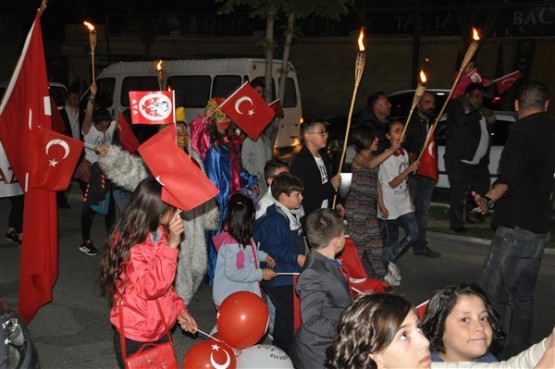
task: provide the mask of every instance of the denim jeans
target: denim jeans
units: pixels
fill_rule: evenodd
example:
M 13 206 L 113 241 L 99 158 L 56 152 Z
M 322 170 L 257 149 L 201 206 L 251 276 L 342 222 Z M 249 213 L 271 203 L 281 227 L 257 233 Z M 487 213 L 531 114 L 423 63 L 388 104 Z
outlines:
M 450 208 L 449 212 L 450 218 L 450 228 L 457 228 L 464 227 L 465 223 L 465 218 L 475 206 L 473 199 L 470 198 L 470 190 L 482 194 L 486 193 L 490 187 L 490 177 L 487 165 L 471 165 L 463 163 L 459 163 L 456 165 L 449 164 L 447 161 L 445 162 L 448 179 L 450 186 L 450 199 L 449 197 Z
M 382 258 L 386 267 L 389 262 L 395 262 L 400 259 L 403 254 L 407 251 L 418 238 L 418 228 L 414 212 L 409 212 L 395 219 L 381 221 L 380 224 L 382 239 L 384 243 L 383 254 Z M 398 242 L 399 234 L 399 224 L 401 224 L 405 231 L 405 236 L 402 240 Z
M 503 330 L 509 335 L 502 357 L 509 357 L 520 352 L 530 346 L 532 321 L 533 317 L 534 291 L 539 272 L 541 259 L 546 245 L 550 236 L 550 232 L 539 234 L 528 231 L 519 227 L 511 228 L 499 226 L 492 241 L 489 254 L 485 263 L 481 283 L 483 288 L 491 300 L 492 305 L 499 315 L 501 324 L 505 322 L 506 315 L 510 310 L 510 320 Z
M 435 184 L 433 180 L 427 177 L 416 175 L 409 183 L 409 189 L 412 200 L 413 199 L 415 207 L 415 216 L 418 228 L 418 239 L 412 244 L 413 252 L 417 253 L 422 252 L 426 249 L 427 245 L 426 235 L 427 229 L 427 224 L 430 206 Z

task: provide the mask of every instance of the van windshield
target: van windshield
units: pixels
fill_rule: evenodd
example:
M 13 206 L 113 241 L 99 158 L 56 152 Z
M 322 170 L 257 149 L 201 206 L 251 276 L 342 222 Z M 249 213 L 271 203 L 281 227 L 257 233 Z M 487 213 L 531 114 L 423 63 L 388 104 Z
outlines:
M 126 108 L 130 106 L 129 99 L 129 91 L 158 91 L 159 89 L 158 81 L 157 77 L 143 76 L 138 77 L 127 77 L 123 80 L 120 100 L 121 102 L 121 106 Z
M 182 106 L 188 108 L 204 108 L 210 97 L 210 90 L 211 76 L 171 76 L 168 80 L 168 87 L 175 91 L 175 106 Z

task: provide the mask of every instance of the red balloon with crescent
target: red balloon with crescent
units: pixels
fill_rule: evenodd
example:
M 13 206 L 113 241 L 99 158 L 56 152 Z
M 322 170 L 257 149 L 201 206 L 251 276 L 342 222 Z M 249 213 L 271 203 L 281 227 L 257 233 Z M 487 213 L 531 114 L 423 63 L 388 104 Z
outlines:
M 232 349 L 224 343 L 213 340 L 209 340 L 197 343 L 190 348 L 186 353 L 183 360 L 183 369 L 236 369 L 236 358 Z

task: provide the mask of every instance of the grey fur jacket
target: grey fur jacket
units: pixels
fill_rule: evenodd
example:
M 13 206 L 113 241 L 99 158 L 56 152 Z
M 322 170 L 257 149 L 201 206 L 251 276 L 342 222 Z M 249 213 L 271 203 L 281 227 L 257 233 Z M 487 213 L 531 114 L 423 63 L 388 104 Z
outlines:
M 218 229 L 219 213 L 216 202 L 212 199 L 207 202 L 191 210 L 184 213 L 184 239 L 181 243 L 175 283 L 175 291 L 188 305 L 202 282 L 207 269 L 207 248 L 205 236 L 205 231 Z M 140 157 L 134 156 L 123 150 L 119 146 L 111 145 L 107 155 L 100 158 L 99 165 L 109 179 L 126 190 L 133 191 L 143 179 L 151 174 Z M 203 161 L 193 152 L 192 156 L 200 165 L 204 173 Z

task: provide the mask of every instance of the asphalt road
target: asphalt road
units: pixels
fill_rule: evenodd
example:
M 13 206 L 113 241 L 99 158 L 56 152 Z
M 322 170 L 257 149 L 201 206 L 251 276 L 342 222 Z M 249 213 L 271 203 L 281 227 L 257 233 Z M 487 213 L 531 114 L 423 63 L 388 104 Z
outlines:
M 29 326 L 33 340 L 37 348 L 43 369 L 117 368 L 113 351 L 112 330 L 108 319 L 109 311 L 108 301 L 101 297 L 95 282 L 99 256 L 88 256 L 79 252 L 80 234 L 79 216 L 80 212 L 80 192 L 75 188 L 69 197 L 71 209 L 59 209 L 59 276 L 54 291 L 53 301 L 40 310 Z M 403 278 L 402 284 L 392 292 L 405 297 L 414 304 L 427 300 L 436 289 L 455 283 L 478 281 L 488 243 L 478 240 L 471 240 L 461 237 L 430 234 L 432 249 L 441 251 L 443 255 L 438 259 L 414 256 L 409 252 L 398 262 Z M 536 303 L 533 336 L 535 341 L 545 336 L 555 324 L 555 253 L 551 249 L 545 255 L 535 293 Z M 0 240 L 0 299 L 17 308 L 19 259 L 20 250 L 16 244 L 2 238 Z M 215 323 L 216 313 L 212 305 L 210 289 L 203 285 L 190 305 L 190 309 L 202 330 L 210 331 Z M 179 329 L 173 334 L 180 362 L 187 349 L 204 338 L 185 335 Z M 93 239 L 96 245 L 101 245 L 106 236 L 102 219 L 98 216 L 93 227 Z M 0 199 L 0 229 L 6 230 L 9 203 L 6 199 Z

